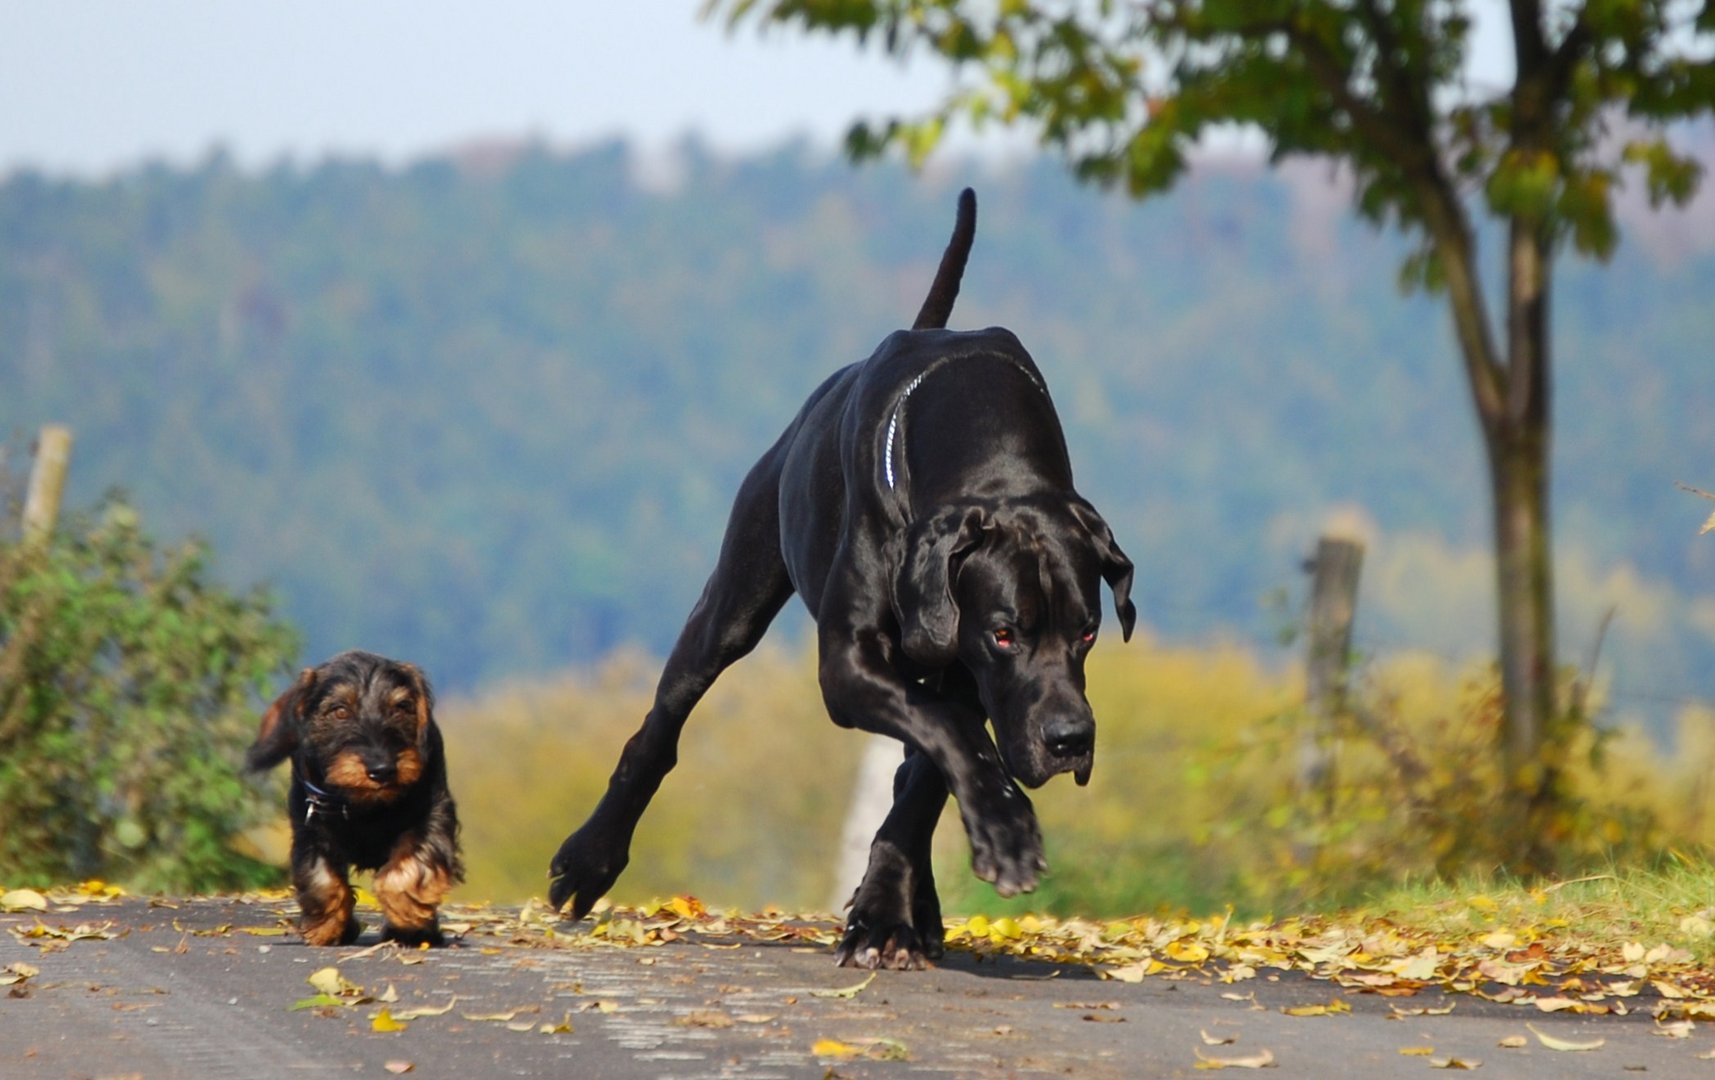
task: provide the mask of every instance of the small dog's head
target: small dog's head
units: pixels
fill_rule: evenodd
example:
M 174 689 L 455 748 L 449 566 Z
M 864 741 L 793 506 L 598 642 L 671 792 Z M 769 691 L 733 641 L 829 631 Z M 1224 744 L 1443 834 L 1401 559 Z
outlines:
M 1130 639 L 1137 613 L 1129 597 L 1134 567 L 1117 545 L 1107 524 L 1087 502 L 1074 497 L 957 507 L 919 524 L 896 591 L 904 651 L 917 662 L 936 668 L 959 662 L 973 675 L 984 710 L 994 725 L 997 746 L 1010 774 L 1034 789 L 1059 772 L 1072 772 L 1080 785 L 1088 782 L 1093 762 L 1096 723 L 1085 695 L 1084 664 L 1101 622 L 1100 583 L 1108 582 L 1124 638 Z
M 360 651 L 348 651 L 302 673 L 294 685 L 283 693 L 264 714 L 258 737 L 247 753 L 247 767 L 258 771 L 293 757 L 295 768 L 307 768 L 312 774 L 309 779 L 353 804 L 386 803 L 395 800 L 423 774 L 429 744 L 428 731 L 432 721 L 432 693 L 426 678 L 415 666 Z

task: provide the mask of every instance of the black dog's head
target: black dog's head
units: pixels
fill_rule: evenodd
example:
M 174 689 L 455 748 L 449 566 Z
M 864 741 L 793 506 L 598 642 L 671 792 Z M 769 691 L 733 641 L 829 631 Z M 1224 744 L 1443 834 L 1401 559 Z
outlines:
M 905 653 L 918 663 L 935 669 L 959 661 L 971 672 L 1009 772 L 1028 787 L 1037 787 L 1059 772 L 1073 772 L 1080 784 L 1087 783 L 1093 761 L 1095 722 L 1085 694 L 1084 662 L 1097 637 L 1101 616 L 1100 581 L 1109 583 L 1124 638 L 1129 640 L 1137 615 L 1129 597 L 1134 567 L 1116 543 L 1109 527 L 1091 505 L 1075 497 L 949 507 L 912 526 L 894 597 Z
M 304 672 L 264 713 L 258 737 L 246 755 L 249 769 L 267 769 L 290 757 L 313 774 L 308 779 L 353 804 L 392 803 L 423 775 L 429 744 L 428 732 L 432 721 L 432 694 L 426 679 L 415 666 L 364 652 L 348 651 Z

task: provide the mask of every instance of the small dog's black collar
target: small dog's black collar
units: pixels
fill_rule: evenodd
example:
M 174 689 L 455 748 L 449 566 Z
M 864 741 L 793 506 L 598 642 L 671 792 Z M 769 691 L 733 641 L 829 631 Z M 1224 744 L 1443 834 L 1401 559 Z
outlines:
M 341 817 L 349 820 L 350 812 L 350 804 L 337 796 L 317 786 L 306 777 L 299 777 L 305 791 L 306 804 L 305 821 L 307 825 L 319 810 L 327 814 L 337 809 Z

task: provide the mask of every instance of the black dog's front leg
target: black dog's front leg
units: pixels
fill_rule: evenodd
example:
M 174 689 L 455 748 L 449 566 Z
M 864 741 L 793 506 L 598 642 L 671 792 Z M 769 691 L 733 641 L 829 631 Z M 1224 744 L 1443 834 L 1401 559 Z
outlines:
M 835 953 L 840 966 L 884 967 L 892 969 L 920 969 L 944 953 L 944 929 L 932 871 L 932 836 L 949 791 L 939 772 L 923 754 L 910 749 L 894 780 L 894 804 L 873 841 L 867 870 L 852 899 L 843 937 Z
M 972 850 L 972 871 L 1006 897 L 1033 890 L 1041 872 L 1047 868 L 1040 829 L 1030 801 L 1008 774 L 979 714 L 899 675 L 887 662 L 887 646 L 878 635 L 841 633 L 823 627 L 820 678 L 825 701 L 835 723 L 892 736 L 918 749 L 939 772 L 956 799 Z

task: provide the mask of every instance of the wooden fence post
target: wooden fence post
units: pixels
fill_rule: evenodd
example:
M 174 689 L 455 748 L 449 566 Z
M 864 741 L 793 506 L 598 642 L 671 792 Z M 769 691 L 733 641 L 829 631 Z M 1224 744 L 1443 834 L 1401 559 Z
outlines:
M 1315 554 L 1305 565 L 1313 577 L 1307 624 L 1307 721 L 1300 738 L 1298 780 L 1301 793 L 1319 793 L 1331 803 L 1334 785 L 1333 770 L 1337 740 L 1336 719 L 1345 707 L 1353 622 L 1355 616 L 1357 587 L 1364 547 L 1356 541 L 1324 536 L 1319 540 Z
M 22 535 L 25 543 L 45 542 L 51 535 L 58 520 L 73 439 L 71 429 L 65 425 L 49 424 L 41 428 L 38 436 L 35 459 L 30 475 L 22 519 Z

